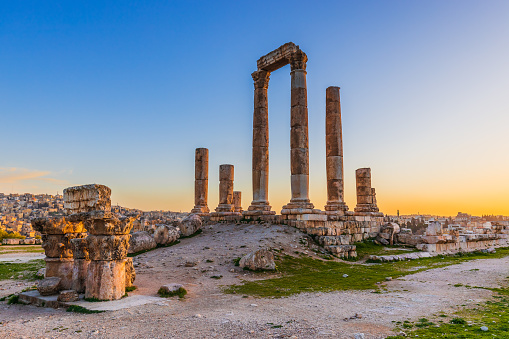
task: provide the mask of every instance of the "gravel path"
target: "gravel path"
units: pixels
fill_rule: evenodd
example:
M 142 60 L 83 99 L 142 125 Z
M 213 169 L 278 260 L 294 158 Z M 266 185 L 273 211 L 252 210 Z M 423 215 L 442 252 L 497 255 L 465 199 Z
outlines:
M 509 266 L 509 258 L 472 261 L 457 265 L 425 271 L 387 282 L 388 293 L 377 294 L 366 291 L 345 291 L 326 293 L 303 294 L 281 299 L 255 298 L 221 294 L 220 285 L 239 283 L 241 279 L 254 279 L 258 277 L 235 268 L 231 260 L 257 248 L 268 246 L 303 252 L 307 250 L 299 241 L 303 234 L 287 226 L 233 225 L 215 225 L 194 238 L 183 239 L 179 245 L 155 250 L 136 257 L 137 277 L 135 284 L 140 288 L 132 294 L 154 295 L 160 285 L 172 282 L 183 283 L 190 293 L 184 300 L 164 299 L 160 302 L 107 313 L 85 315 L 29 306 L 0 304 L 0 337 L 24 338 L 64 338 L 68 337 L 101 338 L 352 338 L 355 333 L 364 333 L 366 338 L 382 338 L 392 333 L 393 321 L 414 320 L 424 316 L 429 318 L 440 312 L 452 313 L 463 305 L 469 307 L 490 297 L 490 290 L 468 288 L 454 284 L 495 287 L 505 284 Z M 221 280 L 211 279 L 211 275 L 223 275 Z M 195 267 L 186 267 L 185 262 L 195 262 Z M 357 314 L 357 318 L 345 320 Z

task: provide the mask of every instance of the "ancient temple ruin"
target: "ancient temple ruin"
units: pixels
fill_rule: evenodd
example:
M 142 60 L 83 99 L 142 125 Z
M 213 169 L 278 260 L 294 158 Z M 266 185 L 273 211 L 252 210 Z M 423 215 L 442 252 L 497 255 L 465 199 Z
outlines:
M 252 179 L 253 199 L 248 209 L 241 212 L 239 191 L 237 200 L 229 197 L 233 194 L 233 165 L 231 169 L 231 181 L 228 177 L 226 167 L 220 169 L 220 204 L 214 213 L 209 214 L 206 206 L 208 169 L 204 167 L 205 160 L 208 165 L 208 150 L 202 148 L 196 149 L 195 172 L 195 206 L 192 212 L 211 222 L 236 222 L 242 221 L 281 223 L 290 224 L 318 237 L 319 241 L 327 248 L 340 256 L 356 256 L 354 243 L 376 235 L 384 221 L 383 214 L 378 211 L 374 190 L 371 186 L 371 170 L 367 168 L 357 170 L 357 206 L 354 211 L 350 211 L 344 200 L 343 152 L 340 96 L 340 88 L 332 86 L 326 89 L 326 157 L 327 179 L 327 203 L 324 211 L 315 208 L 309 198 L 309 151 L 306 71 L 307 55 L 294 43 L 289 42 L 257 60 L 257 70 L 251 74 L 254 82 L 253 138 L 252 151 Z M 280 216 L 273 211 L 268 198 L 269 174 L 268 86 L 271 72 L 289 64 L 291 68 L 291 130 L 290 135 L 291 169 L 291 201 L 282 208 Z

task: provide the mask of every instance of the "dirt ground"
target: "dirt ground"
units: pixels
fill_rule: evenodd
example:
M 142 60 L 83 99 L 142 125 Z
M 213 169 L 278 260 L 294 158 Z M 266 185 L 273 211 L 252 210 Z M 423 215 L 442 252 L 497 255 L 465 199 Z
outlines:
M 459 308 L 472 306 L 489 298 L 491 291 L 454 286 L 454 284 L 491 287 L 501 287 L 509 273 L 509 258 L 470 261 L 462 264 L 429 270 L 387 282 L 388 293 L 376 294 L 366 291 L 343 291 L 327 293 L 308 293 L 280 299 L 256 298 L 221 293 L 221 286 L 239 283 L 243 280 L 259 279 L 260 275 L 243 271 L 232 264 L 234 259 L 260 247 L 282 248 L 289 253 L 297 251 L 315 255 L 299 242 L 302 236 L 298 230 L 281 225 L 207 225 L 202 233 L 192 238 L 182 239 L 180 243 L 171 247 L 157 249 L 135 257 L 137 290 L 129 295 L 155 295 L 161 285 L 174 282 L 183 284 L 189 293 L 184 300 L 161 298 L 160 302 L 98 314 L 80 314 L 32 306 L 0 304 L 0 337 L 17 338 L 64 338 L 68 337 L 99 338 L 353 338 L 355 333 L 363 333 L 365 338 L 382 338 L 393 333 L 394 322 L 429 317 L 439 312 L 452 313 Z M 3 281 L 1 287 L 9 286 L 8 290 L 0 290 L 0 297 L 24 288 L 19 282 Z M 357 313 L 362 317 L 345 321 Z M 223 276 L 213 280 L 211 276 Z

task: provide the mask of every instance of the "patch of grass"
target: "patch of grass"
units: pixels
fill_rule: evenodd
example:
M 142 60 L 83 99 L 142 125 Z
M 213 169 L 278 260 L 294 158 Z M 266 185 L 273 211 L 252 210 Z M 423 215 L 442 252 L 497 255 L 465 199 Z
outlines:
M 160 297 L 166 298 L 170 297 L 177 296 L 180 298 L 182 298 L 187 294 L 187 290 L 184 288 L 182 287 L 177 290 L 178 291 L 171 292 L 167 292 L 162 288 L 159 289 L 158 292 L 157 292 Z
M 75 305 L 70 305 L 66 310 L 66 312 L 72 312 L 85 314 L 102 313 L 106 311 L 94 310 L 90 310 L 84 307 Z M 76 332 L 78 332 L 77 330 Z M 79 332 L 81 332 L 80 330 Z
M 236 258 L 233 260 L 234 266 L 239 266 L 239 265 L 241 258 L 242 257 L 237 257 L 239 258 Z
M 406 332 L 407 337 L 432 338 L 445 338 L 449 339 L 458 338 L 464 339 L 485 338 L 507 338 L 509 330 L 509 288 L 501 289 L 489 289 L 497 293 L 493 298 L 482 305 L 481 307 L 472 309 L 467 309 L 457 312 L 462 316 L 453 318 L 449 323 L 442 322 L 437 326 L 417 327 Z M 391 336 L 386 339 L 403 339 L 403 336 Z M 483 331 L 479 328 L 483 326 L 488 327 L 488 331 Z
M 161 248 L 164 248 L 173 246 L 179 244 L 180 242 L 181 241 L 177 240 L 176 241 L 169 244 L 163 245 L 158 245 L 154 248 L 140 251 L 133 253 L 131 253 L 127 254 L 127 257 L 134 257 L 139 255 L 145 253 Z
M 341 262 L 335 262 L 312 259 L 308 257 L 296 257 L 285 255 L 278 262 L 278 269 L 282 276 L 275 278 L 246 282 L 240 285 L 235 285 L 224 288 L 224 292 L 259 296 L 264 297 L 283 297 L 304 292 L 325 292 L 339 290 L 367 290 L 371 289 L 378 290 L 377 283 L 385 282 L 385 277 L 392 277 L 393 279 L 431 269 L 444 267 L 476 259 L 500 258 L 509 255 L 509 248 L 499 248 L 496 253 L 472 253 L 449 256 L 441 256 L 405 261 L 366 265 Z M 345 273 L 348 277 L 342 278 Z
M 7 304 L 18 304 L 19 302 L 19 296 L 18 294 L 14 294 L 14 295 L 9 296 Z
M 39 278 L 36 275 L 37 271 L 45 266 L 45 261 L 41 259 L 39 260 L 32 260 L 26 263 L 18 263 L 4 262 L 0 262 L 0 281 L 10 279 L 18 279 L 18 276 L 21 275 L 23 280 L 35 280 Z
M 44 249 L 39 245 L 4 245 L 0 246 L 0 254 L 13 253 L 17 253 L 21 252 L 28 253 L 44 253 Z
M 211 276 L 210 278 L 215 279 L 220 279 L 224 276 L 220 275 L 213 275 L 215 276 Z
M 138 288 L 137 287 L 133 285 L 133 286 L 126 287 L 125 290 L 126 293 L 134 291 Z
M 460 324 L 462 325 L 467 324 L 467 321 L 462 318 L 454 318 L 450 320 L 450 323 L 453 324 Z
M 357 256 L 356 260 L 362 260 L 366 259 L 371 255 L 378 255 L 376 256 L 385 255 L 395 255 L 415 252 L 419 252 L 414 248 L 408 248 L 398 245 L 383 245 L 377 244 L 372 240 L 366 240 L 362 242 L 353 243 L 356 245 Z

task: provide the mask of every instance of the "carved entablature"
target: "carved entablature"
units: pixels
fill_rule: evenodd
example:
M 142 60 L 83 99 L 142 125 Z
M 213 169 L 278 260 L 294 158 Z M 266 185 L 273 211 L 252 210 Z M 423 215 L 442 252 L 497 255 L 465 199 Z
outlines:
M 295 52 L 296 53 L 291 54 L 290 59 L 291 71 L 299 69 L 302 70 L 306 70 L 306 64 L 308 59 L 306 54 L 299 49 Z
M 257 66 L 258 70 L 263 70 L 271 72 L 280 68 L 288 64 L 292 64 L 292 70 L 297 69 L 305 69 L 307 60 L 306 54 L 300 50 L 299 46 L 291 42 L 289 42 L 281 46 L 275 50 L 260 58 L 257 62 Z
M 251 74 L 254 81 L 254 84 L 255 88 L 262 88 L 267 89 L 269 84 L 270 72 L 262 70 L 257 70 L 259 71 L 256 71 Z

